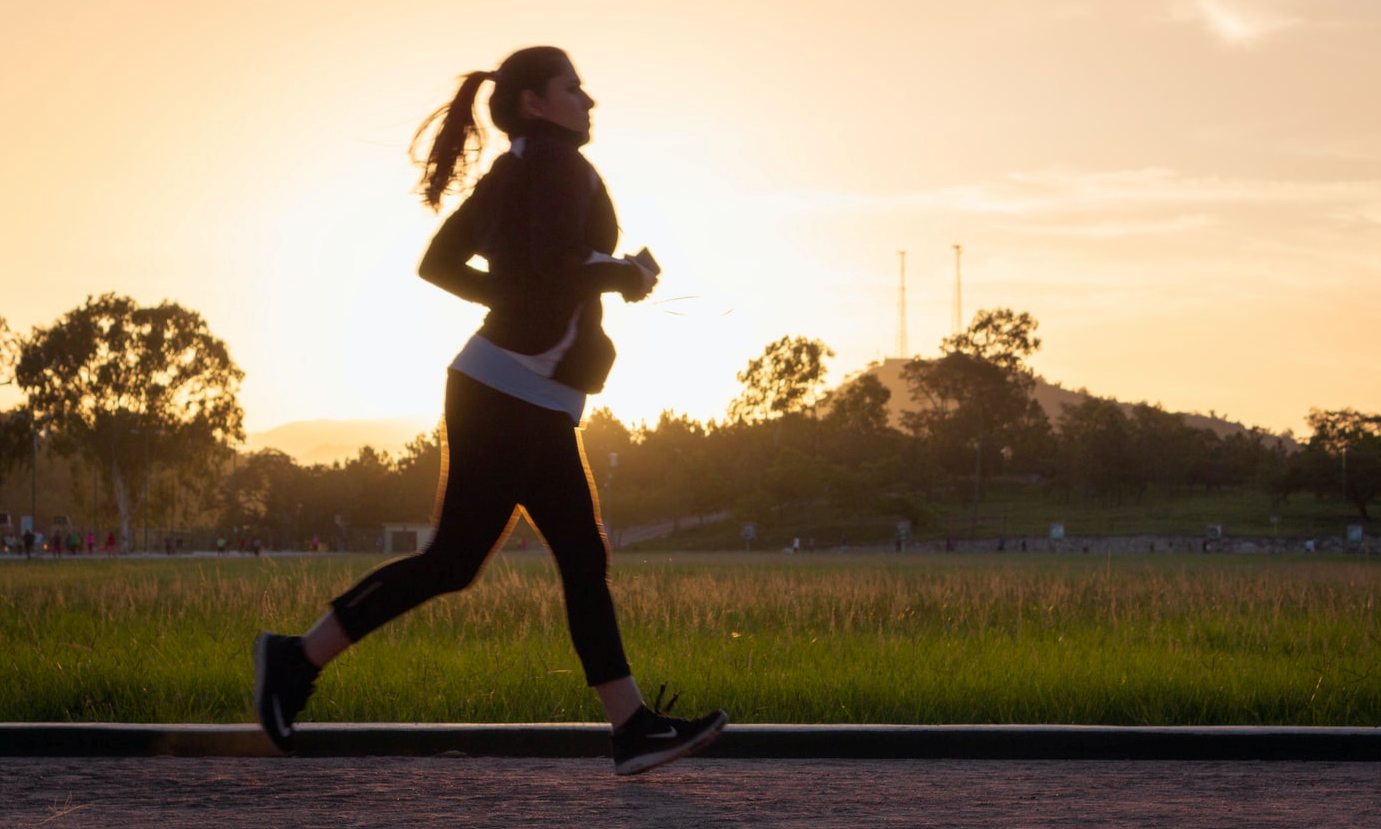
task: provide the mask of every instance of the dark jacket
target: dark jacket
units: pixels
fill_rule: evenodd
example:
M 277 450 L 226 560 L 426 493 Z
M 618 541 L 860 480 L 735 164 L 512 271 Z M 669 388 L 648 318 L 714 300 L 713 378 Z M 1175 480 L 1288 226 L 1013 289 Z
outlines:
M 539 354 L 552 348 L 563 338 L 573 318 L 577 318 L 577 338 L 556 366 L 552 379 L 588 393 L 601 390 L 615 358 L 614 346 L 602 329 L 602 292 L 636 292 L 642 284 L 639 268 L 626 262 L 587 263 L 592 253 L 612 254 L 619 234 L 613 205 L 599 175 L 579 151 L 583 136 L 544 121 L 534 121 L 525 138 L 521 157 L 510 151 L 499 157 L 460 207 L 442 224 L 419 265 L 419 275 L 451 293 L 490 308 L 479 334 L 500 347 L 522 354 Z M 488 260 L 488 272 L 476 270 L 467 264 L 476 253 Z

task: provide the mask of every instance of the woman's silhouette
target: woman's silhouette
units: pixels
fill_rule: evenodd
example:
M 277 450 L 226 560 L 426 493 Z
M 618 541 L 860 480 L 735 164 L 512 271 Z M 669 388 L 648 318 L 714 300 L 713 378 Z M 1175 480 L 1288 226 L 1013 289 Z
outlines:
M 600 391 L 614 360 L 614 348 L 601 326 L 603 293 L 617 293 L 630 303 L 646 298 L 657 282 L 658 267 L 646 249 L 633 257 L 613 258 L 618 230 L 612 203 L 598 174 L 578 149 L 589 141 L 591 100 L 565 53 L 551 46 L 515 51 L 495 71 L 466 74 L 453 103 L 440 109 L 418 130 L 414 147 L 437 125 L 419 187 L 427 205 L 438 210 L 444 195 L 463 186 L 485 138 L 472 110 L 479 86 L 491 80 L 490 117 L 511 143 L 436 234 L 418 268 L 423 279 L 489 309 L 483 325 L 461 350 L 448 370 L 442 480 L 435 534 L 424 552 L 385 563 L 333 601 L 327 613 L 301 638 L 264 633 L 255 641 L 256 706 L 262 726 L 281 751 L 293 750 L 294 720 L 307 703 L 320 669 L 364 635 L 432 597 L 468 587 L 523 507 L 549 544 L 560 570 L 570 632 L 579 660 L 612 725 L 616 773 L 636 773 L 696 751 L 712 742 L 728 719 L 721 710 L 690 721 L 647 708 L 625 658 L 607 581 L 608 551 L 577 431 L 588 394 Z M 487 272 L 468 265 L 476 254 L 488 261 Z

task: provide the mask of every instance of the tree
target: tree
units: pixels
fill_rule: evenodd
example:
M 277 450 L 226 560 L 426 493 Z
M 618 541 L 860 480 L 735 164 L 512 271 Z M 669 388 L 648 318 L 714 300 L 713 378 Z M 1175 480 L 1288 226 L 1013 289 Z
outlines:
M 730 404 L 729 417 L 733 420 L 769 420 L 789 413 L 812 411 L 818 400 L 826 372 L 824 361 L 835 353 L 821 341 L 802 337 L 787 336 L 769 344 L 761 356 L 752 360 L 736 377 L 745 387 L 743 393 Z
M 1183 415 L 1167 412 L 1159 406 L 1140 403 L 1133 407 L 1129 424 L 1138 486 L 1142 488 L 1153 483 L 1163 485 L 1167 492 L 1190 479 L 1192 469 L 1203 443 L 1195 429 L 1186 424 Z
M 1024 360 L 1040 349 L 1041 339 L 1033 335 L 1039 324 L 1027 311 L 1019 313 L 1006 308 L 979 311 L 965 331 L 947 338 L 942 342 L 941 350 L 946 353 L 961 353 L 980 359 L 1012 374 L 1030 375 Z
M 717 495 L 717 479 L 706 470 L 705 453 L 705 431 L 703 425 L 686 415 L 664 409 L 654 429 L 640 428 L 635 438 L 637 448 L 628 470 L 633 481 L 642 488 L 642 502 L 656 515 L 671 518 L 674 529 L 679 529 L 683 518 L 706 509 L 715 502 Z
M 10 412 L 0 413 L 0 482 L 3 482 L 6 473 L 21 460 L 29 456 L 31 423 L 26 412 L 20 408 Z M 11 330 L 4 318 L 0 316 L 0 385 L 8 385 L 14 382 L 14 369 L 17 362 L 21 341 Z
M 275 449 L 265 449 L 249 455 L 240 463 L 228 482 L 234 495 L 234 501 L 227 517 L 230 525 L 267 540 L 271 547 L 284 546 L 296 540 L 301 507 L 307 484 L 305 471 L 287 454 Z
M 388 453 L 366 445 L 358 450 L 356 456 L 346 461 L 337 474 L 343 491 L 340 506 L 342 530 L 347 526 L 366 528 L 378 528 L 386 521 L 396 520 L 403 512 L 403 505 L 398 501 L 399 489 L 397 485 L 396 466 Z
M 1033 335 L 1038 323 L 1028 314 L 998 309 L 979 311 L 966 331 L 942 341 L 943 357 L 930 360 L 915 358 L 901 370 L 919 409 L 906 412 L 902 420 L 913 433 L 930 438 L 942 463 L 957 473 L 971 463 L 975 473 L 975 493 L 979 492 L 984 477 L 1017 446 L 1030 447 L 1033 452 L 1046 444 L 1049 427 L 1042 410 L 1031 399 L 1034 377 L 1024 360 L 1040 347 L 1040 340 Z
M 1310 466 L 1315 472 L 1316 489 L 1323 491 L 1339 485 L 1346 499 L 1355 507 L 1363 520 L 1370 521 L 1369 504 L 1381 495 L 1381 414 L 1361 413 L 1351 409 L 1325 411 L 1313 409 L 1306 420 L 1314 431 L 1306 447 L 1306 453 L 1317 460 Z
M 887 406 L 891 393 L 874 374 L 863 374 L 827 397 L 825 403 L 826 411 L 824 420 L 827 425 L 837 430 L 872 435 L 880 434 L 889 428 Z
M 440 512 L 439 496 L 444 494 L 444 488 L 438 484 L 442 467 L 442 430 L 439 426 L 431 432 L 419 434 L 405 447 L 397 465 L 397 482 L 399 513 L 390 520 L 429 521 Z
M 1066 485 L 1079 485 L 1087 492 L 1110 494 L 1120 503 L 1123 487 L 1138 485 L 1135 443 L 1128 419 L 1118 404 L 1112 400 L 1089 397 L 1078 405 L 1065 407 L 1060 429 L 1060 452 L 1059 473 Z
M 626 464 L 632 440 L 631 433 L 607 407 L 598 407 L 590 414 L 582 428 L 581 439 L 591 474 L 597 487 L 603 492 L 612 485 L 620 457 Z
M 7 385 L 14 382 L 14 372 L 20 353 L 22 344 L 20 339 L 9 327 L 4 317 L 0 317 L 0 385 Z
M 200 314 L 168 301 L 154 307 L 140 307 L 130 298 L 107 294 L 88 300 L 46 329 L 36 330 L 23 346 L 15 376 L 39 422 L 52 430 L 55 448 L 83 456 L 103 468 L 118 508 L 124 545 L 128 550 L 131 538 L 131 517 L 143 501 L 143 488 L 156 464 L 210 465 L 223 456 L 231 440 L 243 440 L 242 411 L 236 398 L 243 372 L 234 364 L 224 343 L 212 335 Z

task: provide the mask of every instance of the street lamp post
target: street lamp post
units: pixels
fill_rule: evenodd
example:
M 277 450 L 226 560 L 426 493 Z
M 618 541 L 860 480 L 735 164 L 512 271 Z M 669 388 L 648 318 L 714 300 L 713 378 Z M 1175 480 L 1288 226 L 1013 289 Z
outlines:
M 149 553 L 149 539 L 148 506 L 151 473 L 149 463 L 149 433 L 147 429 L 143 430 L 144 443 L 144 490 L 141 509 L 144 528 L 144 536 L 143 547 L 145 554 Z
M 35 412 L 30 408 L 29 413 L 31 424 L 32 455 L 31 472 L 31 512 L 32 532 L 37 533 L 39 524 L 36 503 L 37 481 L 38 447 L 38 432 Z

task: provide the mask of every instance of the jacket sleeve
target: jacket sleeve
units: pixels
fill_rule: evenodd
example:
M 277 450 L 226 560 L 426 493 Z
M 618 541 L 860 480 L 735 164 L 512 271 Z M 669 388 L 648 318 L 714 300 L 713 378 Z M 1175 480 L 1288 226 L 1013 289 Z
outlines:
M 471 267 L 468 263 L 480 248 L 484 223 L 478 214 L 484 209 L 475 198 L 466 200 L 443 224 L 430 243 L 418 267 L 418 273 L 425 280 L 462 299 L 487 306 L 493 305 L 495 295 L 493 281 L 489 274 Z
M 586 238 L 586 224 L 598 179 L 591 167 L 576 153 L 547 155 L 531 158 L 533 163 L 526 243 L 536 272 L 574 280 L 576 293 L 583 296 L 594 296 L 611 291 L 636 292 L 642 285 L 641 271 L 634 264 L 608 256 L 592 248 Z

